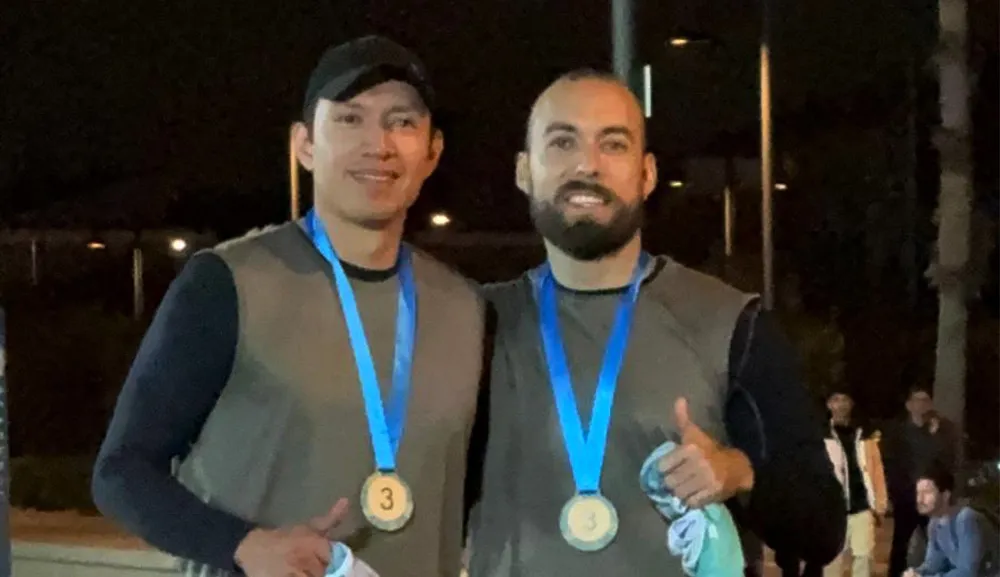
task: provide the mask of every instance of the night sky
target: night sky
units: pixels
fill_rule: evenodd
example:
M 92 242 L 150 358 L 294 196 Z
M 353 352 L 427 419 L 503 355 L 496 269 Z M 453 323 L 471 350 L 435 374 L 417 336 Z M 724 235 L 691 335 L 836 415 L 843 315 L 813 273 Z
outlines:
M 5 5 L 2 30 L 0 165 L 0 192 L 8 209 L 42 208 L 55 197 L 84 200 L 118 184 L 125 204 L 154 206 L 166 196 L 186 195 L 236 213 L 266 208 L 272 221 L 283 217 L 287 176 L 287 128 L 299 109 L 304 82 L 321 52 L 329 45 L 375 31 L 413 47 L 428 62 L 447 114 L 446 152 L 441 168 L 425 190 L 420 210 L 447 209 L 467 228 L 506 228 L 526 225 L 525 207 L 512 185 L 512 159 L 522 139 L 527 110 L 535 94 L 559 71 L 582 65 L 607 65 L 610 61 L 608 3 L 561 0 L 390 1 L 356 2 L 189 0 L 138 3 L 131 0 L 22 1 Z M 746 0 L 718 1 L 640 2 L 640 60 L 654 65 L 654 130 L 665 161 L 701 152 L 723 132 L 756 131 L 756 39 L 759 28 L 759 5 Z M 776 0 L 774 9 L 776 118 L 793 113 L 811 99 L 837 99 L 874 81 L 933 41 L 934 3 L 927 0 L 865 2 Z M 996 1 L 974 0 L 977 43 L 996 51 Z M 718 39 L 722 48 L 667 50 L 662 44 L 676 29 L 705 32 Z

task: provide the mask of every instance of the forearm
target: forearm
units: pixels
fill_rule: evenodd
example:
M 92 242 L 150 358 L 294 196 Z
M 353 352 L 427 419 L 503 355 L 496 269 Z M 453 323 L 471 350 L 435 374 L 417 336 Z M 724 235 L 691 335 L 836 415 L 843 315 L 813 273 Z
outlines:
M 93 482 L 93 496 L 100 511 L 154 547 L 178 557 L 195 561 L 222 569 L 235 570 L 234 555 L 239 544 L 254 526 L 252 523 L 211 507 L 199 499 L 179 483 L 162 464 L 155 464 L 123 445 L 105 447 L 95 467 Z
M 842 552 L 846 528 L 846 518 L 842 489 L 831 471 L 823 472 L 821 463 L 813 463 L 806 459 L 785 459 L 777 458 L 755 471 L 755 486 L 748 499 L 747 514 L 755 530 L 770 547 L 795 552 L 796 557 L 805 561 L 826 565 Z

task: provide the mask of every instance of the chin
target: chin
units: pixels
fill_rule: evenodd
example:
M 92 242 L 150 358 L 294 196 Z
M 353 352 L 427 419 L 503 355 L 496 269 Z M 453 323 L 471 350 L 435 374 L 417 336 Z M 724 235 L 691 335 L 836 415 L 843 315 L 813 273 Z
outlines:
M 375 230 L 387 228 L 405 217 L 406 208 L 399 208 L 395 209 L 377 210 L 362 211 L 352 216 L 351 220 L 363 227 Z

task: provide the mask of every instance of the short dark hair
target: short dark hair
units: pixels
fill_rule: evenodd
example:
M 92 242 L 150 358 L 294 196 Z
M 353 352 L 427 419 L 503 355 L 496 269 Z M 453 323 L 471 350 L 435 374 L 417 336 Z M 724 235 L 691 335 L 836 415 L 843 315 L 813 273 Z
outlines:
M 551 87 L 561 82 L 573 82 L 585 80 L 597 80 L 611 83 L 619 85 L 631 91 L 631 89 L 626 81 L 612 71 L 605 69 L 593 67 L 578 67 L 562 73 L 546 86 L 542 93 L 546 92 Z M 530 150 L 530 142 L 531 128 L 533 121 L 533 115 L 536 102 L 533 104 L 526 125 L 524 145 L 524 151 Z M 646 132 L 645 117 L 643 117 L 642 133 L 643 143 L 645 149 L 647 139 Z
M 908 388 L 907 399 L 911 398 L 915 395 L 919 393 L 925 394 L 933 400 L 933 388 L 922 384 L 917 385 L 913 385 Z
M 919 475 L 918 480 L 930 480 L 940 492 L 948 492 L 953 493 L 955 486 L 955 476 L 949 467 L 940 461 L 934 461 Z

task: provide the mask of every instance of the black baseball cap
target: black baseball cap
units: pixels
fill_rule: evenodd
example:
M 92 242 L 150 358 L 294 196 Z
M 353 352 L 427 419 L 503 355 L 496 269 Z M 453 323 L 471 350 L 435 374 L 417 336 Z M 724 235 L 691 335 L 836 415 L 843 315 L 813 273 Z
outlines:
M 368 89 L 387 81 L 396 80 L 410 84 L 417 91 L 428 110 L 434 111 L 434 91 L 425 67 L 418 57 L 408 49 L 382 36 L 369 35 L 330 48 L 323 54 L 308 80 L 303 107 L 303 120 L 310 121 L 308 117 L 319 99 L 324 98 L 335 101 L 347 100 Z

